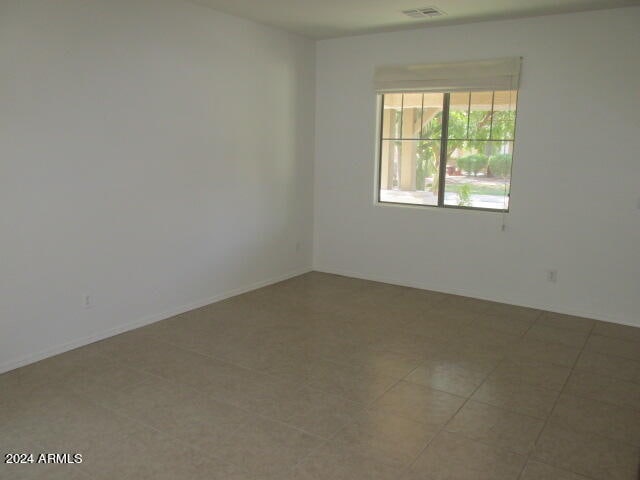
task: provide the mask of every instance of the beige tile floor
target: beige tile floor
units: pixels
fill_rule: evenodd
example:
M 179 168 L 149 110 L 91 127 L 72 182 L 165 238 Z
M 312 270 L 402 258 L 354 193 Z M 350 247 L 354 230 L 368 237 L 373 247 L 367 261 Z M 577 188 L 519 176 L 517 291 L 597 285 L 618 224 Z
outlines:
M 640 448 L 640 329 L 467 298 L 318 273 L 310 273 L 78 349 L 0 376 L 0 452 L 79 452 L 85 459 L 80 465 L 0 465 L 1 479 L 147 479 L 470 480 L 637 480 Z

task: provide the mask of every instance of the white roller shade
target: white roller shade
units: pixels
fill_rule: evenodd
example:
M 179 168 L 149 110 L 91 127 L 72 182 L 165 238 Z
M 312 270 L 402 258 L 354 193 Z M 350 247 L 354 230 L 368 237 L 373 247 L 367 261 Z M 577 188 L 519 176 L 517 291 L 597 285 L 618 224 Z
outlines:
M 375 91 L 381 93 L 415 91 L 434 92 L 507 90 L 514 90 L 518 88 L 521 63 L 521 57 L 505 58 L 464 62 L 406 65 L 386 66 L 376 67 L 374 78 Z

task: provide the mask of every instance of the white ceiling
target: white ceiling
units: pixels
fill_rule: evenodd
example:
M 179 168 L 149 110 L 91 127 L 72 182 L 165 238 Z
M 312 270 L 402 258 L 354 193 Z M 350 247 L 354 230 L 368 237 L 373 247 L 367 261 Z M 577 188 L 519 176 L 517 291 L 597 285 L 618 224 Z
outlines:
M 497 19 L 502 19 L 611 8 L 640 4 L 640 0 L 191 0 L 197 3 L 209 6 L 218 10 L 257 21 L 314 38 L 327 38 L 380 31 L 414 28 L 429 25 L 440 25 L 466 23 Z M 447 13 L 444 17 L 429 19 L 413 19 L 401 14 L 403 10 L 433 6 Z

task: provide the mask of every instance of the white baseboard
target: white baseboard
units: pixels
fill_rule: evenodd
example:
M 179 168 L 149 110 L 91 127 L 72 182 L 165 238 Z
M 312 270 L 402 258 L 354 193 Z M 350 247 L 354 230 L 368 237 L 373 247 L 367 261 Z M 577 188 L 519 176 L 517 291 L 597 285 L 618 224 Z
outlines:
M 637 323 L 634 323 L 625 318 L 618 318 L 614 316 L 604 316 L 588 312 L 571 309 L 553 307 L 553 310 L 549 310 L 548 306 L 544 306 L 530 304 L 512 299 L 485 296 L 462 289 L 438 290 L 416 282 L 410 282 L 382 275 L 374 275 L 348 271 L 338 268 L 333 268 L 325 266 L 314 266 L 313 270 L 319 272 L 338 275 L 372 281 L 434 291 L 441 293 L 451 294 L 514 305 L 557 313 L 587 318 L 636 327 L 640 327 Z
M 4 373 L 9 371 L 89 344 L 131 330 L 192 310 L 238 295 L 282 281 L 311 271 L 311 268 L 305 268 L 257 282 L 247 286 L 214 295 L 210 297 L 142 318 L 132 322 L 91 335 L 84 337 L 16 359 L 3 362 L 0 366 L 0 374 Z

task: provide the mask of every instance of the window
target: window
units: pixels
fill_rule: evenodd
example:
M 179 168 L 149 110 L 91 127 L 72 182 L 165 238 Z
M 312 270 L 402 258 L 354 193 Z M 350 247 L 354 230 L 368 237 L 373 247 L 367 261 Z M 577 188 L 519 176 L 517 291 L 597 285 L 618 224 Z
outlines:
M 513 161 L 519 59 L 490 63 L 448 64 L 402 67 L 390 67 L 382 73 L 376 73 L 377 92 L 381 95 L 378 202 L 423 205 L 442 207 L 508 211 L 509 207 L 512 159 Z

